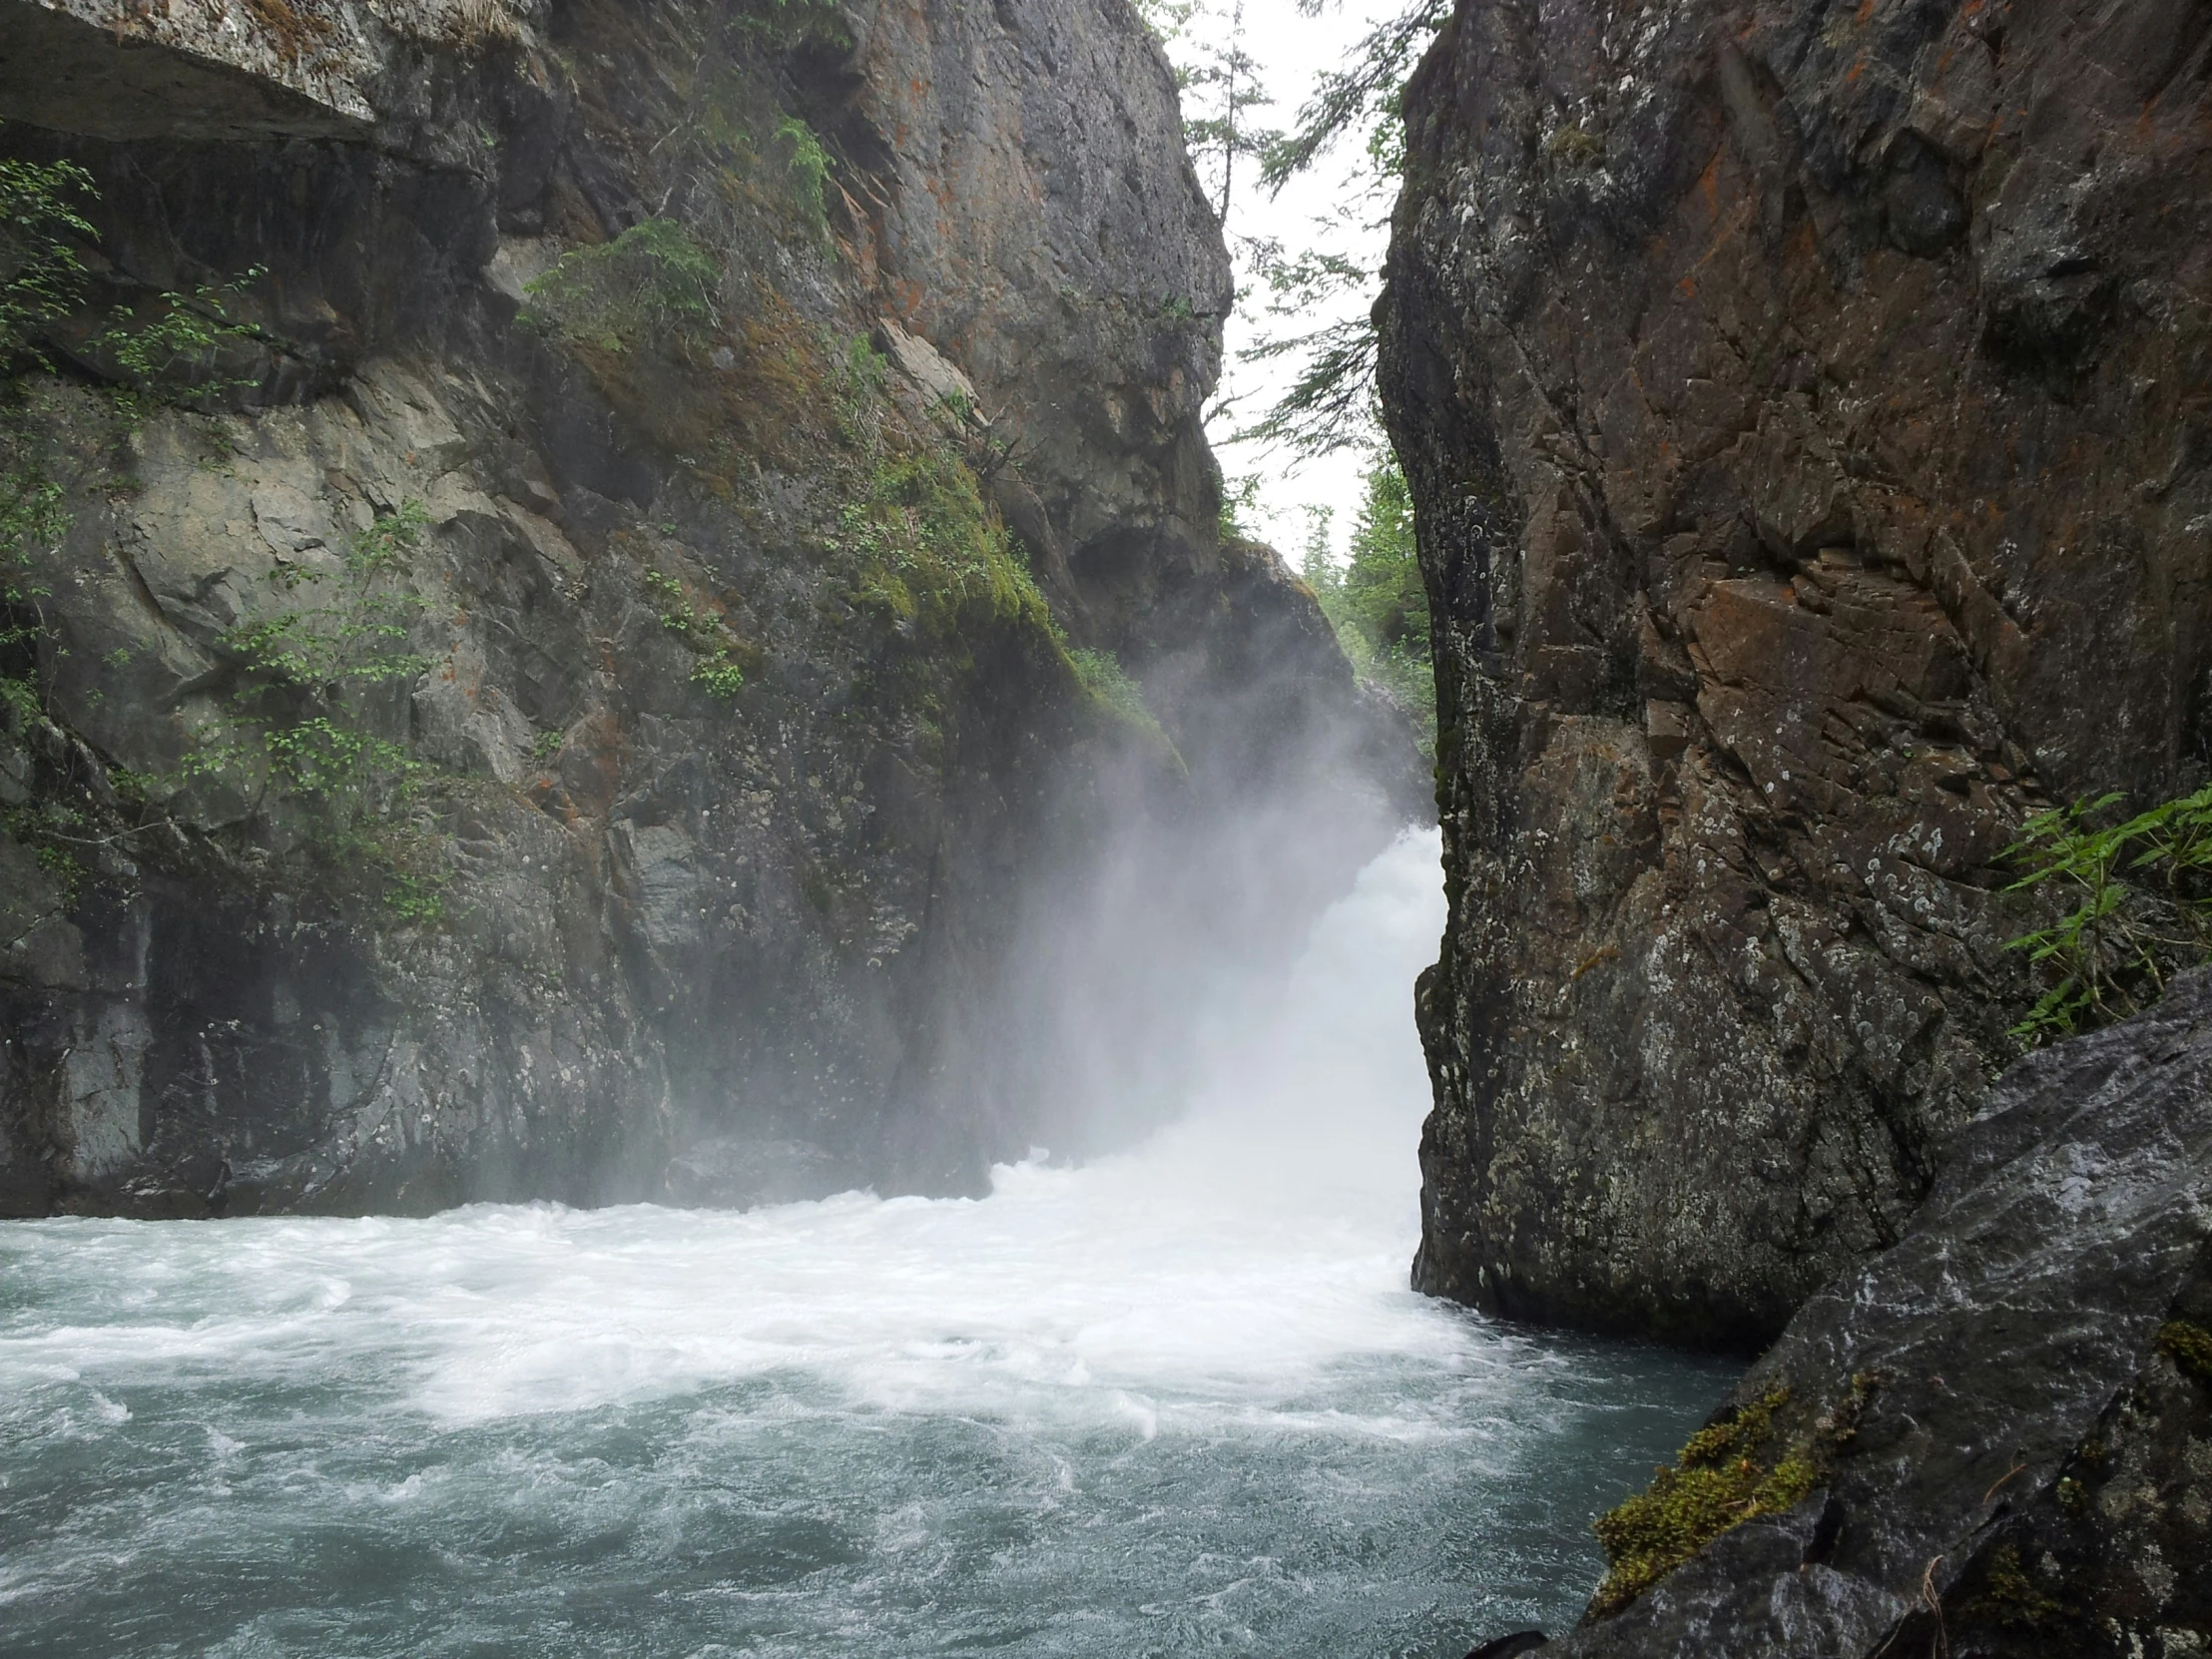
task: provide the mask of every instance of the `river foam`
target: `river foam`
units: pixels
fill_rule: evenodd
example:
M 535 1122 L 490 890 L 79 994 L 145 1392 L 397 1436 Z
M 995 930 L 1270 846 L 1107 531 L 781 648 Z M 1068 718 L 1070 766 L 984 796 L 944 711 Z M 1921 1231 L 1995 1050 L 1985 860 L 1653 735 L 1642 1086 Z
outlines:
M 1402 840 L 1324 919 L 1288 983 L 1216 1022 L 1189 1115 L 1135 1151 L 1069 1169 L 1040 1156 L 1001 1170 L 980 1202 L 844 1197 L 742 1213 L 478 1205 L 426 1220 L 51 1221 L 0 1229 L 0 1616 L 23 1653 L 574 1653 L 1457 1654 L 1479 1630 L 1570 1615 L 1596 1570 L 1585 1520 L 1681 1437 L 1722 1382 L 1717 1370 L 1658 1353 L 1509 1333 L 1404 1289 L 1417 1223 L 1412 1153 L 1427 1090 L 1406 1004 L 1441 917 L 1433 835 Z

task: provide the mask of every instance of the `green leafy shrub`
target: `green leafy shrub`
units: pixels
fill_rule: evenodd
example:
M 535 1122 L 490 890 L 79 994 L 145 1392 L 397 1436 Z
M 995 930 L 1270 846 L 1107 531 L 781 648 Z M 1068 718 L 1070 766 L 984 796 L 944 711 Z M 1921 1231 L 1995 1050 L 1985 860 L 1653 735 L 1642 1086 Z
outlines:
M 2012 1032 L 2032 1043 L 2125 1017 L 2156 1001 L 2172 972 L 2212 955 L 2212 786 L 2100 828 L 2122 801 L 2116 792 L 2031 817 L 2004 855 L 2026 869 L 2009 890 L 2055 890 L 2074 905 L 2056 922 L 2008 941 L 2050 976 L 2052 984 Z
M 230 630 L 222 637 L 223 648 L 246 673 L 242 697 L 251 699 L 278 686 L 311 692 L 348 683 L 372 685 L 416 677 L 430 668 L 428 659 L 403 649 L 410 635 L 409 620 L 421 602 L 379 583 L 379 578 L 393 571 L 418 544 L 428 516 L 422 502 L 411 500 L 351 538 L 338 595 L 327 603 L 281 612 Z M 279 564 L 272 571 L 272 581 L 290 592 L 312 579 L 300 566 Z
M 446 912 L 445 892 L 451 881 L 451 873 L 447 869 L 421 874 L 396 867 L 388 875 L 382 897 L 384 905 L 399 920 L 426 924 L 442 919 Z
M 28 356 L 41 366 L 49 366 L 33 342 L 44 326 L 74 310 L 82 298 L 86 273 L 73 241 L 91 242 L 97 233 L 76 206 L 97 196 L 91 175 L 72 162 L 39 163 L 0 159 L 0 360 Z
M 74 163 L 0 160 L 0 359 L 28 358 L 38 367 L 52 369 L 35 339 L 45 327 L 77 310 L 84 301 L 87 272 L 76 244 L 95 241 L 96 231 L 78 207 L 99 197 L 92 175 Z M 228 280 L 158 293 L 150 299 L 116 307 L 90 340 L 93 351 L 125 381 L 129 396 L 173 402 L 257 383 L 260 378 L 224 374 L 224 358 L 234 342 L 265 339 L 264 331 L 232 314 L 235 303 L 267 272 L 258 266 Z
M 231 629 L 220 643 L 235 672 L 227 715 L 199 727 L 172 783 L 222 782 L 263 811 L 280 800 L 308 830 L 311 850 L 350 879 L 366 875 L 380 887 L 386 908 L 403 921 L 426 921 L 442 915 L 445 874 L 433 856 L 435 840 L 413 824 L 413 808 L 431 769 L 362 721 L 357 700 L 367 690 L 415 679 L 433 665 L 408 647 L 411 617 L 424 605 L 397 582 L 428 524 L 423 504 L 411 500 L 351 538 L 341 571 L 322 577 L 279 563 L 271 580 L 286 592 L 332 584 L 322 602 L 288 609 Z
M 27 463 L 0 474 L 0 662 L 26 657 L 43 630 L 42 603 L 51 589 L 37 573 L 36 556 L 40 549 L 59 542 L 71 523 L 63 488 L 35 465 Z
M 631 351 L 640 343 L 665 337 L 688 338 L 714 328 L 719 322 L 722 270 L 714 255 L 677 222 L 656 218 L 632 226 L 610 243 L 571 251 L 524 287 L 533 304 L 522 313 L 526 320 L 542 329 L 613 352 Z
M 1819 1468 L 1809 1455 L 1794 1451 L 1767 1464 L 1759 1460 L 1774 1436 L 1774 1416 L 1791 1398 L 1784 1386 L 1738 1409 L 1727 1420 L 1702 1429 L 1683 1446 L 1677 1466 L 1660 1466 L 1650 1487 L 1600 1517 L 1592 1526 L 1608 1559 L 1608 1571 L 1590 1605 L 1598 1617 L 1617 1612 L 1724 1532 L 1759 1515 L 1786 1510 L 1805 1498 L 1819 1482 Z
M 64 487 L 47 473 L 31 453 L 16 410 L 0 421 L 0 717 L 20 730 L 46 716 L 40 648 L 49 631 L 44 609 L 52 587 L 41 571 L 41 560 L 59 546 L 74 520 Z
M 118 307 L 107 326 L 96 337 L 96 346 L 138 395 L 175 403 L 260 383 L 260 376 L 226 373 L 225 356 L 236 343 L 263 340 L 263 330 L 235 316 L 232 308 L 251 285 L 266 275 L 266 268 L 256 267 L 220 284 L 198 284 L 189 292 L 165 290 L 150 301 Z
M 681 581 L 656 571 L 647 571 L 644 577 L 645 585 L 662 601 L 660 620 L 664 629 L 679 636 L 687 647 L 700 656 L 688 678 L 690 683 L 723 700 L 733 700 L 747 683 L 736 653 L 736 642 L 725 624 L 693 606 Z
M 828 224 L 826 188 L 830 162 L 829 152 L 811 127 L 801 118 L 787 117 L 776 127 L 776 140 L 790 149 L 788 173 L 794 198 L 807 222 L 818 234 L 828 236 Z

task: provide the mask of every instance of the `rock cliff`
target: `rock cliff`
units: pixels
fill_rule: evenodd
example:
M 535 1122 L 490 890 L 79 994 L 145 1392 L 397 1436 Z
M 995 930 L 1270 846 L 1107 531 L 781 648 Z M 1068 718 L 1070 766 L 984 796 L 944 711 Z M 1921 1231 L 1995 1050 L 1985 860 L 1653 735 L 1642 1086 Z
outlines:
M 1536 1652 L 1583 1655 L 1866 1656 L 1934 1652 L 1994 1658 L 2054 1653 L 2181 1659 L 2212 1639 L 2212 973 L 2197 972 L 2147 1016 L 2033 1056 L 2006 1075 L 1948 1156 L 1936 1188 L 1900 1244 L 1817 1294 L 1742 1382 L 1720 1422 L 1759 1412 L 1763 1435 L 1740 1448 L 1762 1464 L 1798 1465 L 1799 1502 L 1733 1528 L 1625 1607 Z
M 1230 268 L 1187 164 L 1168 67 L 1124 0 L 641 2 L 0 2 L 0 116 L 17 276 L 60 248 L 78 271 L 12 339 L 4 416 L 7 736 L 0 743 L 0 1208 L 166 1214 L 429 1207 L 486 1196 L 739 1202 L 846 1187 L 972 1192 L 992 1159 L 1079 1136 L 1093 1106 L 1157 1081 L 1194 1009 L 1125 942 L 1172 915 L 1223 961 L 1266 957 L 1406 813 L 1409 741 L 1360 695 L 1313 603 L 1270 552 L 1225 539 L 1199 408 L 1215 377 Z M 1360 780 L 1303 858 L 1258 868 L 1243 837 L 1315 805 L 1314 778 L 1343 764 Z
M 1438 1100 L 1425 1136 L 1421 1287 L 1509 1315 L 1728 1344 L 1765 1340 L 1833 1273 L 1897 1240 L 1933 1177 L 1932 1153 L 1973 1113 L 2031 991 L 2007 940 L 2032 923 L 1999 861 L 2021 819 L 2039 806 L 2113 788 L 2148 805 L 2200 780 L 2212 755 L 2212 478 L 2208 436 L 2212 11 L 2145 0 L 1942 0 L 1839 6 L 1819 0 L 1464 0 L 1406 93 L 1407 171 L 1380 315 L 1387 419 L 1411 481 L 1437 639 L 1441 808 L 1452 919 L 1418 1004 Z

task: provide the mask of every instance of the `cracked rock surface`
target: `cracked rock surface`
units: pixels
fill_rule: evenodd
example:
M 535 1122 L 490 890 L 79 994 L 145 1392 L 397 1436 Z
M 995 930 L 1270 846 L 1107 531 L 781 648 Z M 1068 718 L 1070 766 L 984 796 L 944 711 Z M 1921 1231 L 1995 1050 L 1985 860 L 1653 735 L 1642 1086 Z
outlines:
M 36 649 L 0 664 L 41 699 L 0 734 L 0 1211 L 165 1214 L 431 1209 L 477 1198 L 742 1204 L 845 1189 L 970 1193 L 1037 1141 L 1072 1151 L 1096 1103 L 1167 1094 L 1204 973 L 1277 956 L 1417 805 L 1416 760 L 1401 721 L 1363 698 L 1312 599 L 1268 550 L 1225 540 L 1199 411 L 1216 375 L 1230 267 L 1185 155 L 1168 66 L 1123 0 L 828 6 L 276 0 L 249 8 L 0 0 L 0 151 L 84 167 L 98 189 L 85 306 L 41 341 L 54 370 L 12 383 L 9 467 L 59 488 L 64 528 L 31 549 Z M 379 535 L 381 619 L 417 667 L 319 703 L 419 780 L 406 820 L 374 827 L 443 903 L 429 906 L 283 793 L 193 766 L 236 713 L 258 631 L 332 606 Z M 97 318 L 208 284 L 244 325 L 211 380 L 131 401 Z M 712 292 L 654 300 L 655 265 L 576 263 L 668 224 Z M 1333 779 L 1331 830 L 1263 871 L 1245 837 L 1305 813 Z M 1209 946 L 1171 973 L 1128 947 L 1168 917 Z M 1080 674 L 1070 647 L 1113 655 L 1141 689 L 1114 701 Z M 541 297 L 556 268 L 597 291 L 598 313 Z
M 1735 1527 L 1623 1610 L 1538 1651 L 1589 1656 L 1949 1654 L 2014 1659 L 2045 1653 L 2180 1659 L 2212 1641 L 2212 971 L 2184 977 L 2149 1014 L 2036 1054 L 2006 1073 L 1948 1155 L 1935 1188 L 1901 1243 L 1820 1291 L 1746 1377 L 1733 1397 L 1740 1405 L 1788 1389 L 1777 1441 L 1816 1458 L 1822 1485 L 1794 1509 Z
M 1380 314 L 1386 415 L 1412 485 L 1439 650 L 1440 794 L 1452 918 L 1418 1005 L 1438 1101 L 1425 1135 L 1420 1287 L 1511 1316 L 1744 1347 L 1766 1340 L 1831 1275 L 1897 1241 L 1934 1175 L 1933 1153 L 1973 1114 L 2034 991 L 2008 939 L 2039 923 L 1999 856 L 2029 812 L 2113 788 L 2148 806 L 2202 780 L 2212 743 L 2212 315 L 2205 306 L 2212 232 L 2206 93 L 2212 12 L 2150 0 L 1959 0 L 1847 7 L 1806 0 L 1464 0 L 1407 92 L 1408 161 Z

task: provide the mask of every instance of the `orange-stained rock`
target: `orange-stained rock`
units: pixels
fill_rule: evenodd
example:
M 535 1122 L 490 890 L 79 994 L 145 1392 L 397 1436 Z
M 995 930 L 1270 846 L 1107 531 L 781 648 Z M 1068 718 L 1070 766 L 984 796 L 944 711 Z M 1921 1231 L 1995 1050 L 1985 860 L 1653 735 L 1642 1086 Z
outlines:
M 1766 1337 L 1830 1274 L 1896 1238 L 1943 1143 L 1970 1115 L 2031 992 L 2023 961 L 2003 943 L 2033 923 L 1999 859 L 2024 816 L 2049 803 L 2116 788 L 2147 804 L 2201 780 L 2212 755 L 2212 146 L 2205 87 L 2212 19 L 2156 0 L 1868 4 L 1463 0 L 1407 94 L 1409 156 L 1380 319 L 1387 417 L 1412 483 L 1439 644 L 1440 788 L 1453 918 L 1418 1002 L 1437 1092 L 1425 1143 L 1421 1287 L 1507 1314 L 1726 1343 Z

